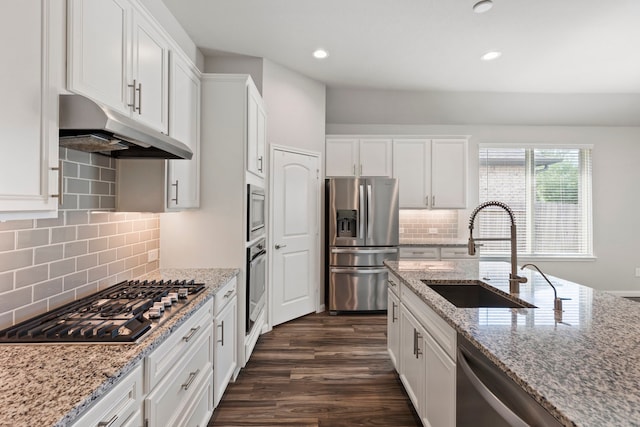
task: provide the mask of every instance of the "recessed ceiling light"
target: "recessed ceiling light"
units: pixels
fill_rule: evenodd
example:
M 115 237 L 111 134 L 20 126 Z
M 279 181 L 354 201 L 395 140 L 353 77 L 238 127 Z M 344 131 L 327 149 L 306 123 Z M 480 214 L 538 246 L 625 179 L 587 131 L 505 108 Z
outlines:
M 489 61 L 494 60 L 498 58 L 502 55 L 502 52 L 498 51 L 490 51 L 481 56 L 481 59 L 484 61 Z
M 482 13 L 486 12 L 492 8 L 493 4 L 492 0 L 482 0 L 474 4 L 473 9 L 474 12 L 479 14 Z
M 328 57 L 328 53 L 326 50 L 322 49 L 317 49 L 313 52 L 313 56 L 317 59 L 323 59 Z

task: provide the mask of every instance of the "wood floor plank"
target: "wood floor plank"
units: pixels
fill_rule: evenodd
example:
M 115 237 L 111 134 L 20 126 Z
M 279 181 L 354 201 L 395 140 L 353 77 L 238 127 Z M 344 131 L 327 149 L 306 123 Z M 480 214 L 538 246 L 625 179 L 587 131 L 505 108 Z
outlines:
M 415 427 L 421 424 L 395 371 L 386 351 L 386 314 L 333 316 L 322 313 L 305 316 L 277 327 L 260 337 L 251 358 L 234 383 L 230 384 L 208 425 L 209 427 L 260 426 L 338 427 L 371 426 Z

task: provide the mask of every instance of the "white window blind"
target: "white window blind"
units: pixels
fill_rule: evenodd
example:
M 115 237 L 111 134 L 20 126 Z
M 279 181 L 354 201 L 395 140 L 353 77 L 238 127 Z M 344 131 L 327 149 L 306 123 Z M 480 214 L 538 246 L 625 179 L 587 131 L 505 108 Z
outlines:
M 522 255 L 579 256 L 592 255 L 591 182 L 591 148 L 573 148 L 497 147 L 481 146 L 479 152 L 479 202 L 495 200 L 506 203 L 514 212 L 517 227 L 518 253 Z M 474 237 L 509 237 L 510 225 L 508 215 L 501 209 L 487 208 L 480 213 L 476 221 L 478 225 Z M 480 255 L 501 255 L 509 253 L 509 242 L 484 242 L 480 250 Z

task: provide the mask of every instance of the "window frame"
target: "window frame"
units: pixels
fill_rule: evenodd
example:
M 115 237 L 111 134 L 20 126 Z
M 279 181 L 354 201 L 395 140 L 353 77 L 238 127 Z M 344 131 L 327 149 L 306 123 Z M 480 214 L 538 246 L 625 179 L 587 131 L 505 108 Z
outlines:
M 480 154 L 483 149 L 525 149 L 525 170 L 526 228 L 525 233 L 526 239 L 525 243 L 526 251 L 518 254 L 518 258 L 522 260 L 555 261 L 592 261 L 596 260 L 593 243 L 594 232 L 593 227 L 593 170 L 594 148 L 593 144 L 571 144 L 527 143 L 496 143 L 484 142 L 478 144 L 478 152 L 476 158 L 478 165 L 477 175 L 478 181 L 478 195 L 480 199 L 480 175 L 482 166 L 480 166 Z M 548 149 L 578 149 L 580 161 L 581 199 L 587 191 L 587 199 L 581 213 L 583 218 L 581 222 L 583 237 L 586 232 L 582 242 L 584 253 L 569 253 L 561 254 L 533 253 L 534 237 L 535 212 L 533 208 L 535 200 L 535 190 L 532 184 L 533 174 L 535 170 L 534 159 L 530 152 L 534 150 L 546 150 Z M 481 259 L 492 260 L 509 260 L 510 253 L 497 253 L 483 254 L 480 247 L 479 254 Z M 590 155 L 589 162 L 585 162 L 588 149 Z M 585 173 L 585 168 L 590 165 L 590 174 Z

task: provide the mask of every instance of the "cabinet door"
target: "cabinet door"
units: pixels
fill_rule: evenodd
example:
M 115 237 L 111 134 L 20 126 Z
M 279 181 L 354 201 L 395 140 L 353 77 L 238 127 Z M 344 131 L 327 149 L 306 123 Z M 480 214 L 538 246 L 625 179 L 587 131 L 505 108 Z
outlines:
M 57 215 L 58 199 L 51 196 L 58 194 L 58 168 L 57 88 L 53 83 L 54 61 L 63 56 L 50 45 L 56 39 L 51 32 L 55 25 L 49 17 L 48 2 L 43 0 L 0 2 L 0 33 L 3 43 L 4 66 L 0 67 L 0 79 L 2 86 L 0 133 L 3 154 L 0 158 L 0 219 L 47 217 Z M 59 26 L 58 31 L 65 30 Z
M 456 364 L 431 336 L 427 334 L 424 341 L 424 349 L 426 364 L 426 378 L 425 397 L 423 416 L 426 420 L 425 425 L 443 427 L 455 427 L 456 423 L 456 408 L 455 404 L 456 400 Z
M 237 299 L 235 296 L 216 317 L 215 322 L 214 379 L 214 409 L 218 404 L 227 386 L 232 377 L 237 365 L 236 340 L 236 325 Z
M 432 208 L 453 209 L 466 208 L 467 204 L 467 140 L 432 140 L 431 157 L 431 170 Z
M 388 139 L 361 139 L 359 142 L 359 175 L 368 177 L 371 176 L 377 176 L 392 177 L 392 142 Z
M 189 146 L 194 154 L 191 160 L 168 160 L 167 207 L 171 209 L 194 208 L 199 207 L 200 180 L 200 137 L 199 133 L 200 115 L 200 81 L 199 77 L 186 61 L 179 54 L 172 52 L 171 58 L 170 89 L 170 100 L 169 135 Z
M 422 327 L 402 303 L 400 311 L 401 320 L 400 327 L 400 346 L 401 368 L 400 377 L 405 389 L 413 404 L 416 411 L 422 419 L 425 376 L 424 347 L 423 340 L 426 333 Z
M 134 83 L 134 88 L 130 92 L 134 97 L 134 118 L 144 123 L 150 127 L 166 134 L 168 130 L 168 105 L 169 47 L 168 42 L 153 25 L 153 24 L 139 13 L 135 13 L 133 23 L 132 52 L 132 68 Z
M 358 148 L 358 139 L 327 139 L 325 147 L 325 173 L 326 177 L 351 177 L 356 176 L 359 171 Z
M 129 2 L 125 0 L 71 0 L 68 4 L 68 34 L 69 44 L 67 57 L 68 71 L 67 87 L 70 91 L 87 96 L 127 115 L 131 113 L 131 107 L 127 105 L 132 95 L 131 88 L 127 87 L 130 70 L 127 68 L 130 62 L 130 51 L 129 46 L 132 10 Z
M 397 371 L 401 370 L 400 369 L 399 348 L 400 344 L 400 309 L 398 297 L 389 289 L 388 292 L 388 302 L 387 325 L 387 347 L 389 355 Z
M 430 140 L 426 139 L 395 139 L 393 142 L 393 177 L 398 179 L 399 185 L 399 205 L 400 209 L 407 208 L 428 208 L 430 200 Z
M 264 177 L 264 156 L 266 132 L 265 113 L 262 104 L 262 99 L 256 87 L 251 82 L 248 86 L 247 105 L 247 171 L 255 174 L 260 177 Z

